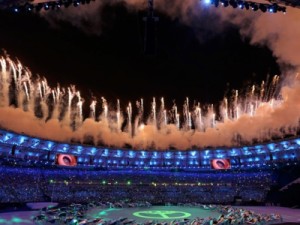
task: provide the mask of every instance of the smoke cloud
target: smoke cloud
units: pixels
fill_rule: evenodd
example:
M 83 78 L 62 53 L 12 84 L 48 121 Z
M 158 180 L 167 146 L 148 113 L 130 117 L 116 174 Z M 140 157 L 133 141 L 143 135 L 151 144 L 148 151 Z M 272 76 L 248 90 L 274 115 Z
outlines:
M 207 125 L 199 125 L 198 129 L 189 129 L 186 125 L 180 128 L 175 124 L 159 124 L 162 122 L 154 122 L 152 117 L 147 124 L 132 125 L 127 117 L 129 113 L 124 110 L 119 121 L 116 120 L 116 111 L 112 117 L 106 117 L 102 114 L 99 120 L 87 119 L 78 122 L 78 118 L 51 118 L 47 120 L 35 116 L 34 110 L 25 110 L 21 107 L 12 107 L 7 104 L 9 96 L 6 92 L 10 82 L 20 79 L 10 77 L 7 82 L 3 77 L 13 73 L 12 68 L 4 70 L 2 65 L 0 92 L 1 91 L 0 123 L 2 128 L 38 137 L 60 141 L 69 141 L 73 140 L 83 143 L 90 139 L 96 145 L 101 144 L 109 146 L 123 147 L 129 145 L 137 149 L 145 149 L 149 148 L 166 149 L 173 147 L 179 149 L 188 149 L 195 146 L 200 148 L 210 146 L 224 146 L 237 145 L 240 141 L 250 144 L 254 141 L 262 141 L 276 137 L 283 137 L 287 134 L 296 135 L 299 127 L 300 105 L 300 81 L 296 73 L 300 63 L 300 41 L 300 28 L 297 23 L 300 19 L 300 10 L 293 8 L 287 7 L 287 14 L 278 13 L 274 14 L 226 8 L 205 7 L 201 2 L 193 0 L 176 1 L 155 0 L 155 9 L 173 19 L 179 18 L 181 22 L 192 27 L 199 32 L 199 40 L 203 41 L 206 37 L 201 36 L 201 31 L 206 30 L 205 35 L 214 35 L 219 34 L 228 26 L 238 26 L 241 35 L 250 39 L 252 45 L 265 45 L 269 47 L 282 66 L 281 88 L 280 93 L 276 98 L 272 97 L 265 101 L 258 97 L 244 100 L 238 100 L 236 104 L 222 110 L 228 112 L 236 110 L 234 116 L 227 117 L 223 115 L 221 121 L 215 121 L 213 112 L 198 118 L 202 120 L 202 124 L 206 120 Z M 59 20 L 67 21 L 89 33 L 101 34 L 102 23 L 101 18 L 101 11 L 104 5 L 120 3 L 120 1 L 94 1 L 79 10 L 73 7 L 66 9 L 62 12 L 44 12 L 40 14 L 55 26 Z M 145 9 L 146 5 L 143 1 L 128 0 L 123 3 L 131 10 Z M 285 70 L 284 65 L 292 65 L 295 69 L 291 71 Z M 25 93 L 19 93 L 19 98 L 24 99 Z M 127 125 L 124 129 L 120 129 L 120 123 Z M 32 102 L 28 102 L 32 109 L 36 108 Z M 247 110 L 245 105 L 251 106 Z M 76 125 L 69 125 L 75 121 Z M 187 125 L 188 118 L 184 121 Z M 32 98 L 37 97 L 32 94 Z
M 197 32 L 200 41 L 206 40 L 207 36 L 220 34 L 228 26 L 233 25 L 238 27 L 242 36 L 250 38 L 253 45 L 266 45 L 272 50 L 274 55 L 278 58 L 278 62 L 294 66 L 299 66 L 300 61 L 300 57 L 298 53 L 300 46 L 298 39 L 300 35 L 300 29 L 297 23 L 300 18 L 300 9 L 287 6 L 287 15 L 280 12 L 276 13 L 265 13 L 258 11 L 234 9 L 230 7 L 224 7 L 220 6 L 217 8 L 211 5 L 207 6 L 202 1 L 194 0 L 176 0 L 172 1 L 160 0 L 155 0 L 154 5 L 155 11 L 167 15 L 172 19 L 178 19 L 183 23 L 191 27 Z M 118 0 L 108 1 L 104 0 L 102 1 L 91 1 L 91 3 L 79 7 L 80 9 L 71 6 L 65 9 L 59 10 L 42 11 L 40 15 L 44 17 L 54 26 L 58 26 L 58 21 L 66 21 L 88 33 L 101 34 L 101 29 L 104 24 L 101 17 L 103 6 L 110 5 L 122 4 L 130 11 L 147 10 L 147 1 L 129 0 L 122 1 Z M 33 3 L 44 2 L 40 0 L 35 0 Z

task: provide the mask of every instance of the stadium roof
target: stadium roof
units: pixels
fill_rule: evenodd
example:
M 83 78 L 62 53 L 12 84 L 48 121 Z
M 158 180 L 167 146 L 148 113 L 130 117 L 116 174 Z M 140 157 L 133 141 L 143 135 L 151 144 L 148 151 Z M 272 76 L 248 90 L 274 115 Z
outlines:
M 90 146 L 79 144 L 75 144 L 59 142 L 43 139 L 38 138 L 3 130 L 0 130 L 0 143 L 4 144 L 15 145 L 30 148 L 42 150 L 60 152 L 65 153 L 89 155 L 101 155 L 106 150 L 115 151 L 119 150 L 128 151 L 137 151 L 164 152 L 168 151 L 175 152 L 208 151 L 214 154 L 223 154 L 229 156 L 235 156 L 239 155 L 241 156 L 267 154 L 277 152 L 284 152 L 290 150 L 298 150 L 300 147 L 300 138 L 298 137 L 276 141 L 271 141 L 267 143 L 262 143 L 255 145 L 235 147 L 204 148 L 203 149 L 175 150 L 167 149 L 163 151 L 162 150 L 148 149 L 149 150 L 142 149 L 140 150 L 132 149 L 112 148 L 108 147 Z
M 83 166 L 123 168 L 143 168 L 165 169 L 178 168 L 202 170 L 211 169 L 211 162 L 218 160 L 225 160 L 229 162 L 230 168 L 240 168 L 244 169 L 259 168 L 269 168 L 292 163 L 296 165 L 300 155 L 300 138 L 296 137 L 275 142 L 271 142 L 248 146 L 225 148 L 180 150 L 140 150 L 87 146 L 79 144 L 71 144 L 30 137 L 25 135 L 3 130 L 0 129 L 0 158 L 7 160 L 12 159 L 14 164 L 18 160 L 25 160 L 24 163 L 40 163 L 43 165 L 54 165 L 58 156 L 75 158 L 79 165 Z
M 8 7 L 12 5 L 23 5 L 27 3 L 34 3 L 34 1 L 35 0 L 0 0 L 0 7 L 3 8 Z M 280 5 L 284 5 L 292 7 L 300 8 L 300 0 L 268 0 L 268 2 L 272 3 L 276 3 Z M 35 1 L 36 2 L 45 2 L 56 1 L 54 0 L 43 0 L 39 1 Z M 147 1 L 145 0 L 140 0 L 143 1 Z M 256 2 L 255 0 L 254 2 Z M 258 0 L 257 2 L 259 2 Z

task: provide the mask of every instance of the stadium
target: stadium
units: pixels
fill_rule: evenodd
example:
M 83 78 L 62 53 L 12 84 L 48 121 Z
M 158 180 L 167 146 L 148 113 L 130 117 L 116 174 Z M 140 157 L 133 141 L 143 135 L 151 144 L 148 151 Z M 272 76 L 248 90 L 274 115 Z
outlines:
M 29 69 L 3 51 L 0 57 L 0 225 L 26 224 L 157 225 L 242 225 L 246 224 L 269 225 L 300 225 L 300 125 L 300 81 L 298 73 L 283 63 L 282 67 L 291 69 L 283 79 L 277 75 L 261 82 L 247 86 L 246 90 L 235 90 L 225 96 L 218 104 L 203 104 L 186 97 L 181 107 L 165 98 L 150 97 L 150 104 L 144 98 L 125 104 L 118 98 L 112 103 L 104 97 L 98 98 L 93 95 L 89 100 L 73 85 L 52 87 L 44 77 L 32 75 Z M 82 0 L 44 1 L 0 1 L 0 11 L 13 21 L 29 18 L 40 21 L 37 17 L 31 17 L 31 13 L 40 14 L 43 18 L 48 13 L 53 16 L 61 9 L 66 10 L 74 21 L 74 8 L 87 7 L 91 10 L 94 1 Z M 299 7 L 299 2 L 293 0 L 260 2 L 227 0 L 203 1 L 203 7 L 211 6 L 251 11 L 270 14 L 281 13 L 285 15 L 288 9 L 294 10 Z M 143 12 L 147 15 L 142 18 L 144 26 L 143 49 L 146 59 L 150 61 L 157 56 L 156 28 L 159 18 L 154 13 L 154 0 L 148 0 Z M 125 1 L 131 6 L 135 5 L 134 1 Z M 273 49 L 275 54 L 283 61 L 278 52 Z M 125 85 L 125 91 L 134 88 Z M 280 40 L 275 34 L 272 40 Z M 141 66 L 142 70 L 152 70 Z M 86 28 L 90 25 L 85 21 Z M 162 7 L 159 1 L 158 8 Z
M 101 143 L 92 133 L 80 133 L 84 138 L 78 138 L 76 133 L 85 122 L 80 123 L 81 114 L 77 107 L 82 104 L 75 104 L 76 108 L 67 105 L 65 115 L 74 115 L 60 119 L 60 127 L 67 123 L 67 127 L 72 127 L 75 122 L 81 124 L 72 131 L 74 137 L 67 142 L 56 141 L 54 136 L 49 139 L 23 133 L 2 129 L 0 133 L 1 151 L 1 201 L 3 210 L 1 222 L 5 224 L 19 223 L 24 224 L 157 224 L 165 223 L 180 224 L 283 224 L 287 222 L 299 223 L 299 196 L 294 194 L 299 190 L 299 177 L 300 139 L 297 135 L 297 125 L 284 127 L 279 130 L 267 129 L 269 136 L 263 135 L 267 142 L 258 141 L 256 136 L 251 137 L 259 143 L 246 144 L 250 141 L 241 135 L 233 137 L 232 144 L 239 143 L 232 147 L 214 147 L 210 146 L 178 149 L 176 143 L 167 149 L 151 147 L 141 148 L 129 142 L 143 133 L 154 126 L 157 133 L 167 129 L 171 135 L 179 131 L 185 134 L 207 133 L 211 129 L 216 130 L 218 123 L 209 115 L 201 115 L 202 121 L 209 117 L 211 121 L 196 128 L 197 116 L 192 120 L 182 118 L 182 124 L 164 123 L 171 120 L 166 118 L 162 120 L 153 119 L 153 115 L 161 115 L 153 110 L 149 125 L 139 122 L 135 129 L 128 125 L 120 126 L 117 130 L 115 124 L 125 124 L 117 120 L 122 116 L 110 118 L 106 101 L 103 101 L 102 121 L 89 121 L 88 125 L 105 123 L 106 128 L 118 138 L 129 135 L 119 147 L 109 147 L 108 141 L 103 138 Z M 37 126 L 50 131 L 54 128 L 44 125 L 51 124 L 51 119 L 46 123 L 35 115 L 45 115 L 45 107 L 36 107 L 37 105 L 48 104 L 45 100 L 58 95 L 46 93 L 49 89 L 44 81 L 34 81 L 28 74 L 28 70 L 22 68 L 17 71 L 14 62 L 8 58 L 2 58 L 2 102 L 20 101 L 24 102 L 16 108 L 2 106 L 2 116 L 6 113 L 21 113 L 23 118 L 31 118 L 28 125 L 33 132 L 43 132 Z M 16 78 L 16 94 L 10 96 L 8 87 Z M 276 104 L 267 104 L 275 110 L 286 101 L 280 98 Z M 266 105 L 262 103 L 256 107 L 257 112 Z M 73 94 L 69 91 L 66 95 L 75 97 L 80 94 Z M 65 101 L 63 97 L 57 97 L 57 102 Z M 250 116 L 254 118 L 256 111 L 250 111 Z M 226 118 L 230 121 L 239 121 L 234 118 Z M 96 113 L 91 106 L 91 116 Z M 220 124 L 227 124 L 224 119 Z M 25 78 L 27 82 L 19 82 Z M 163 113 L 165 108 L 159 107 Z M 101 147 L 99 143 L 107 144 Z M 29 99 L 38 99 L 33 102 Z M 249 112 L 243 111 L 246 116 Z M 121 115 L 117 112 L 112 115 Z M 7 119 L 11 125 L 12 120 Z
M 243 209 L 246 213 L 254 211 L 252 217 L 260 218 L 260 223 L 297 222 L 299 196 L 295 196 L 299 188 L 299 138 L 288 139 L 256 145 L 237 148 L 211 149 L 182 151 L 174 150 L 163 151 L 99 148 L 88 146 L 63 143 L 40 139 L 2 130 L 1 135 L 1 177 L 6 177 L 1 183 L 1 202 L 14 210 L 12 220 L 8 213 L 3 221 L 8 224 L 14 220 L 28 224 L 31 219 L 37 223 L 48 223 L 75 224 L 79 222 L 90 221 L 86 224 L 119 223 L 167 223 L 171 222 L 202 223 L 206 217 L 219 218 L 221 214 L 229 213 L 234 209 Z M 243 223 L 242 218 L 236 217 L 236 224 Z M 222 224 L 229 223 L 226 218 Z

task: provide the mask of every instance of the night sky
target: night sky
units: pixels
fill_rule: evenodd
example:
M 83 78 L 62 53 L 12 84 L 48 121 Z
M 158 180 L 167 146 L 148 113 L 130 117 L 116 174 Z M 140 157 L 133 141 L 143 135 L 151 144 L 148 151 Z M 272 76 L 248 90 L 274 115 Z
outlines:
M 173 18 L 158 11 L 154 13 L 160 17 L 156 27 L 157 47 L 157 54 L 149 55 L 144 53 L 144 23 L 142 18 L 148 13 L 144 10 L 130 10 L 122 3 L 117 4 L 104 4 L 99 13 L 101 24 L 98 32 L 88 32 L 73 25 L 68 21 L 64 20 L 60 21 L 56 20 L 54 25 L 49 23 L 45 18 L 33 13 L 20 14 L 4 11 L 0 12 L 0 47 L 6 50 L 12 59 L 18 58 L 24 66 L 28 67 L 34 77 L 38 74 L 45 77 L 51 87 L 55 87 L 58 83 L 63 87 L 67 87 L 71 84 L 75 85 L 89 105 L 93 95 L 100 103 L 102 95 L 113 105 L 118 98 L 125 105 L 141 98 L 145 98 L 145 106 L 150 104 L 152 97 L 160 98 L 164 97 L 167 106 L 171 107 L 173 99 L 180 107 L 183 103 L 185 98 L 189 97 L 190 101 L 199 101 L 203 104 L 218 104 L 223 98 L 226 93 L 234 89 L 242 89 L 251 84 L 258 84 L 268 76 L 280 75 L 280 69 L 276 59 L 268 47 L 249 44 L 250 40 L 240 35 L 239 28 L 233 25 L 228 25 L 220 31 L 214 33 L 213 29 L 208 29 L 214 17 L 212 13 L 198 22 L 207 24 L 196 28 L 193 24 L 183 23 L 180 18 Z M 75 9 L 80 11 L 84 5 Z M 90 25 L 88 20 L 86 26 Z M 225 10 L 221 8 L 217 10 Z

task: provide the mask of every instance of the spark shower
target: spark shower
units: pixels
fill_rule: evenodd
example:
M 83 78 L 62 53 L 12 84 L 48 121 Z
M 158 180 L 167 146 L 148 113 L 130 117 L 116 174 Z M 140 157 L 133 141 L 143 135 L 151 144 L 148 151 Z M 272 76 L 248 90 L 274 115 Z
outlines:
M 29 135 L 56 141 L 73 142 L 85 144 L 102 145 L 114 147 L 129 147 L 135 149 L 167 149 L 171 148 L 182 149 L 245 145 L 270 140 L 274 138 L 282 138 L 288 135 L 297 135 L 299 126 L 300 106 L 300 80 L 297 75 L 286 76 L 283 82 L 277 75 L 263 82 L 259 85 L 252 85 L 240 95 L 238 90 L 234 90 L 232 95 L 220 101 L 219 105 L 195 103 L 186 98 L 180 110 L 175 103 L 168 109 L 165 105 L 165 99 L 154 97 L 151 102 L 146 103 L 141 99 L 128 103 L 126 108 L 121 108 L 119 98 L 110 104 L 103 96 L 97 102 L 95 99 L 83 102 L 80 92 L 75 86 L 63 87 L 49 87 L 46 79 L 40 77 L 34 78 L 29 70 L 22 65 L 18 60 L 14 61 L 7 56 L 1 56 L 0 61 L 0 124 L 1 128 Z M 88 102 L 90 111 L 88 116 L 83 115 L 82 106 Z M 149 104 L 150 111 L 145 113 L 144 104 Z M 96 104 L 101 104 L 101 112 L 96 111 Z

